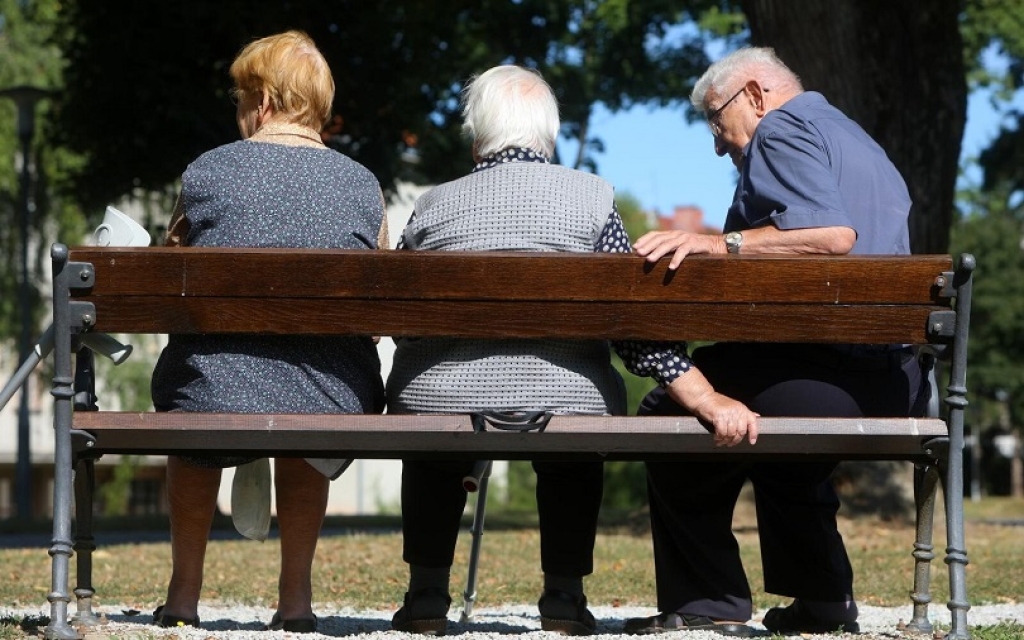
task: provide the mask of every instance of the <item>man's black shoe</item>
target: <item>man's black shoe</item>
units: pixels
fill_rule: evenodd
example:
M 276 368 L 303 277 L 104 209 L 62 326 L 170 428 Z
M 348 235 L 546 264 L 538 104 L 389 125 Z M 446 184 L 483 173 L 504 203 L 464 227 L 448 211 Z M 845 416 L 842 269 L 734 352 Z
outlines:
M 730 636 L 746 637 L 752 634 L 752 628 L 743 623 L 733 621 L 715 620 L 710 617 L 692 614 L 682 614 L 671 612 L 645 618 L 637 618 L 627 619 L 624 625 L 623 632 L 627 634 L 641 635 L 684 630 L 707 630 Z
M 803 608 L 798 600 L 787 607 L 776 607 L 767 611 L 763 619 L 764 626 L 773 633 L 784 634 L 814 633 L 819 634 L 839 632 L 852 633 L 859 633 L 859 624 L 855 621 L 826 620 L 815 617 Z

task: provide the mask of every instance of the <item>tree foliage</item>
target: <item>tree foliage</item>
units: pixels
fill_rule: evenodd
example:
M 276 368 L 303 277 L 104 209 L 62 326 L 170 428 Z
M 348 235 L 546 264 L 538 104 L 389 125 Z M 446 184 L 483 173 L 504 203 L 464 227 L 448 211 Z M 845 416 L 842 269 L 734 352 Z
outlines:
M 31 2 L 0 0 L 0 89 L 27 86 L 57 92 L 61 85 L 61 52 L 51 41 L 60 3 L 56 0 L 38 0 Z M 18 133 L 18 111 L 12 99 L 0 97 L 0 340 L 18 335 L 21 325 L 19 286 L 21 271 L 20 218 L 23 214 L 21 142 Z M 48 133 L 58 126 L 53 109 L 55 98 L 40 100 L 35 107 L 32 137 L 29 148 L 28 228 L 31 239 L 80 234 L 83 226 L 74 203 L 57 197 L 53 188 L 75 166 L 77 159 L 63 149 L 53 147 L 45 142 Z M 48 255 L 49 242 L 30 242 L 28 261 L 31 296 L 29 301 L 38 318 L 42 313 L 39 292 Z
M 329 143 L 370 167 L 385 186 L 400 178 L 423 183 L 451 178 L 468 170 L 470 155 L 459 133 L 458 91 L 468 77 L 492 65 L 511 61 L 540 69 L 558 93 L 566 135 L 580 141 L 578 156 L 559 159 L 566 165 L 594 168 L 593 152 L 602 148 L 590 129 L 591 108 L 600 102 L 613 111 L 641 103 L 685 106 L 692 83 L 715 53 L 749 42 L 774 46 L 812 88 L 821 90 L 880 141 L 909 181 L 915 203 L 911 227 L 915 251 L 971 250 L 980 257 L 978 315 L 973 325 L 972 362 L 982 362 L 977 381 L 986 387 L 1024 357 L 1014 337 L 1020 333 L 983 290 L 1012 291 L 1012 222 L 1021 220 L 1023 114 L 1009 105 L 1024 83 L 1024 0 L 839 0 L 835 2 L 748 0 L 434 0 L 423 2 L 337 0 L 329 3 L 300 0 L 253 5 L 235 0 L 162 3 L 0 0 L 0 87 L 34 83 L 57 92 L 39 106 L 33 160 L 41 169 L 31 227 L 36 238 L 69 237 L 84 230 L 82 210 L 97 218 L 107 203 L 148 192 L 168 193 L 188 163 L 202 151 L 237 138 L 227 68 L 238 49 L 253 38 L 289 28 L 308 30 L 329 59 L 338 87 Z M 1012 121 L 979 159 L 985 179 L 971 195 L 960 197 L 966 212 L 947 241 L 954 218 L 954 189 L 968 88 L 989 87 Z M 11 101 L 0 102 L 0 337 L 12 335 L 15 324 L 17 171 L 6 159 L 16 156 L 15 115 Z M 38 285 L 48 242 L 41 242 L 31 259 Z M 985 63 L 994 54 L 1006 62 L 1000 67 Z
M 968 353 L 972 410 L 977 427 L 995 423 L 997 410 L 994 401 L 998 390 L 1005 390 L 1009 394 L 1013 424 L 1020 424 L 1020 417 L 1024 415 L 1024 283 L 1024 206 L 1008 197 L 1007 188 L 985 192 L 973 190 L 962 195 L 965 216 L 953 227 L 952 246 L 955 254 L 968 253 L 975 255 L 977 265 L 972 301 L 971 328 Z
M 468 77 L 495 64 L 513 62 L 540 69 L 559 94 L 566 134 L 582 140 L 582 155 L 567 164 L 590 165 L 586 152 L 598 144 L 588 132 L 590 108 L 599 101 L 613 111 L 639 103 L 668 103 L 680 100 L 707 61 L 699 31 L 685 38 L 667 38 L 669 27 L 687 20 L 689 3 L 678 0 L 562 0 L 403 2 L 397 0 L 263 3 L 259 11 L 237 0 L 212 3 L 195 0 L 144 5 L 126 0 L 91 3 L 71 1 L 66 4 L 59 41 L 67 59 L 66 88 L 61 104 L 61 117 L 66 123 L 55 142 L 87 154 L 87 162 L 75 185 L 75 193 L 93 208 L 139 189 L 158 189 L 175 180 L 194 157 L 211 147 L 237 138 L 226 70 L 237 51 L 251 39 L 289 28 L 305 29 L 322 49 L 334 72 L 337 88 L 330 144 L 368 166 L 387 187 L 397 178 L 433 182 L 465 173 L 471 156 L 459 134 L 458 91 Z
M 963 25 L 965 53 L 971 71 L 969 76 L 973 86 L 994 89 L 994 103 L 1005 108 L 1012 124 L 1003 126 L 995 139 L 979 158 L 985 177 L 982 187 L 986 190 L 1019 195 L 1024 189 L 1024 176 L 1019 169 L 1024 163 L 1024 112 L 1008 105 L 1024 86 L 1024 0 L 969 0 Z M 1005 64 L 985 64 L 991 56 L 1000 58 Z
M 972 303 L 971 338 L 969 342 L 971 421 L 972 428 L 982 428 L 997 423 L 1000 410 L 996 396 L 998 389 L 1008 392 L 1011 425 L 1024 424 L 1024 201 L 1024 174 L 1020 171 L 1024 163 L 1024 112 L 1013 104 L 1024 86 L 1024 0 L 968 0 L 961 28 L 965 45 L 964 54 L 972 87 L 992 90 L 992 105 L 1004 113 L 1006 122 L 977 160 L 983 176 L 979 184 L 969 184 L 958 197 L 962 214 L 952 229 L 952 250 L 955 255 L 965 252 L 974 254 L 978 264 Z

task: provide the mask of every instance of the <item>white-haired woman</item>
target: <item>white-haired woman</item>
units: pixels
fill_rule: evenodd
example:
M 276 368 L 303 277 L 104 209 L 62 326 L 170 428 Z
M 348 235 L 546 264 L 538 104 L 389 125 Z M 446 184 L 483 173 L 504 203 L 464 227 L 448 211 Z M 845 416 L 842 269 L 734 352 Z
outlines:
M 469 175 L 438 186 L 419 198 L 399 244 L 405 249 L 606 252 L 630 253 L 632 248 L 614 203 L 613 186 L 598 176 L 551 164 L 560 123 L 554 92 L 537 72 L 512 65 L 494 67 L 471 81 L 463 92 L 464 131 L 471 137 L 475 167 Z M 624 385 L 611 363 L 607 341 L 532 339 L 492 340 L 430 338 L 398 341 L 387 389 L 390 413 L 545 412 L 560 414 L 621 415 L 626 411 Z M 590 635 L 597 626 L 584 594 L 582 579 L 593 571 L 593 552 L 603 487 L 603 464 L 599 461 L 534 460 L 544 589 L 538 604 L 543 629 L 570 635 Z M 406 460 L 403 465 L 402 504 L 405 561 L 410 565 L 410 586 L 392 624 L 395 630 L 443 635 L 447 624 L 449 576 L 466 496 L 461 480 L 472 470 L 473 461 Z M 661 345 L 617 345 L 616 349 L 634 372 L 655 377 L 682 403 L 713 423 L 751 424 L 756 417 L 741 404 L 714 392 L 690 362 L 683 344 Z

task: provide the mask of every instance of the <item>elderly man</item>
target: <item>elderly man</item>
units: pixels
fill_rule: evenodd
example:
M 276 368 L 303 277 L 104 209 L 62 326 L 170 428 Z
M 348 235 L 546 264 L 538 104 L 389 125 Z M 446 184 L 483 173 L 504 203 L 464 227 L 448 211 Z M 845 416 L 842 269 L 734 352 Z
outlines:
M 865 132 L 818 93 L 803 90 L 798 77 L 768 48 L 743 48 L 711 66 L 695 86 L 690 101 L 706 114 L 717 155 L 728 155 L 739 171 L 739 181 L 722 236 L 669 231 L 648 233 L 635 243 L 635 251 L 653 261 L 670 255 L 673 269 L 690 253 L 909 254 L 907 221 L 911 203 L 905 183 L 882 149 Z M 749 627 L 730 624 L 752 618 L 751 592 L 731 529 L 733 510 L 742 486 L 748 479 L 754 487 L 766 591 L 795 599 L 790 606 L 769 609 L 762 622 L 772 633 L 858 631 L 851 566 L 835 519 L 840 504 L 830 481 L 834 462 L 741 463 L 725 461 L 682 464 L 650 460 L 647 465 L 659 615 L 626 621 L 626 633 L 705 628 L 735 635 L 750 633 Z M 926 405 L 927 388 L 911 350 L 904 345 L 832 346 L 803 344 L 769 345 L 719 343 L 693 351 L 693 360 L 714 387 L 764 416 L 908 416 Z M 658 388 L 643 401 L 640 413 L 650 415 L 686 413 Z

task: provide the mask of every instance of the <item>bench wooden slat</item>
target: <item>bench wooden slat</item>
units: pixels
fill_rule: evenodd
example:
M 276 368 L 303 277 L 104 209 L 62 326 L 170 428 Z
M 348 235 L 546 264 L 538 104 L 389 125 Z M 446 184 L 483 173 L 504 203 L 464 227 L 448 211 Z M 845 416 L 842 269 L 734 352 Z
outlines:
M 73 427 L 90 432 L 97 439 L 93 449 L 97 453 L 147 454 L 202 453 L 267 455 L 270 451 L 286 455 L 321 456 L 333 454 L 365 458 L 395 458 L 397 454 L 433 457 L 478 457 L 486 459 L 522 459 L 596 455 L 610 459 L 648 459 L 660 457 L 700 456 L 792 458 L 830 456 L 843 459 L 926 459 L 923 444 L 929 439 L 947 437 L 948 430 L 943 420 L 895 418 L 846 419 L 828 418 L 760 418 L 761 435 L 757 444 L 723 448 L 715 447 L 711 435 L 696 419 L 685 417 L 635 417 L 553 416 L 543 433 L 522 433 L 493 430 L 475 432 L 469 415 L 332 415 L 143 413 L 139 412 L 75 412 Z
M 95 265 L 95 285 L 72 296 L 96 306 L 95 330 L 111 333 L 261 333 L 265 334 L 435 336 L 494 338 L 535 337 L 689 340 L 745 340 L 775 342 L 929 343 L 928 318 L 933 311 L 949 308 L 950 300 L 940 296 L 939 279 L 952 268 L 950 256 L 843 256 L 824 259 L 814 256 L 692 256 L 673 274 L 664 261 L 652 266 L 637 256 L 599 254 L 246 249 L 148 248 L 144 249 L 74 249 L 70 259 Z M 726 265 L 736 286 L 721 286 L 720 272 Z
M 945 307 L 925 305 L 829 306 L 802 304 L 746 304 L 602 302 L 540 302 L 353 300 L 346 301 L 282 300 L 271 308 L 265 300 L 242 298 L 169 298 L 145 296 L 90 298 L 96 309 L 95 330 L 107 333 L 257 333 L 262 334 L 432 336 L 491 338 L 598 338 L 658 340 L 736 340 L 770 342 L 929 343 L 928 315 Z
M 667 259 L 653 266 L 637 256 L 605 254 L 470 252 L 352 251 L 343 250 L 152 248 L 141 250 L 128 248 L 74 248 L 69 259 L 93 264 L 98 278 L 88 297 L 136 295 L 182 297 L 337 298 L 404 300 L 441 300 L 654 301 L 697 300 L 716 303 L 748 303 L 774 298 L 794 303 L 836 304 L 863 303 L 896 304 L 943 304 L 934 280 L 952 269 L 950 256 L 832 256 L 826 261 L 817 256 L 690 256 L 675 274 L 667 270 Z M 730 279 L 745 286 L 722 287 L 717 277 L 723 261 L 729 261 Z

